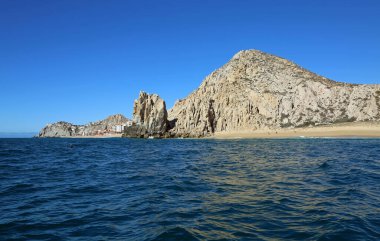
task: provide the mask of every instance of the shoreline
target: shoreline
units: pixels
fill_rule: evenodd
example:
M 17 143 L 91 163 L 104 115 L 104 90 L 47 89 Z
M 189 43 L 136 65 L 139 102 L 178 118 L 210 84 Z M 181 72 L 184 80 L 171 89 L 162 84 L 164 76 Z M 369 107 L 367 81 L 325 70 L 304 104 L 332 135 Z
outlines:
M 267 138 L 290 138 L 315 137 L 348 138 L 362 137 L 367 138 L 380 138 L 380 122 L 354 122 L 350 123 L 343 123 L 311 127 L 300 128 L 278 129 L 254 130 L 229 131 L 227 132 L 217 132 L 212 136 L 207 138 L 214 139 L 230 139 Z
M 122 134 L 112 134 L 112 135 L 96 136 L 73 136 L 61 137 L 64 138 L 95 138 L 99 139 L 106 138 L 121 138 L 122 136 Z M 59 136 L 58 138 L 60 138 Z
M 236 131 L 217 132 L 210 136 L 195 138 L 181 138 L 181 137 L 165 138 L 161 139 L 257 139 L 295 138 L 325 138 L 380 138 L 380 122 L 348 122 L 342 123 L 299 128 L 269 129 L 263 129 L 257 130 L 247 129 Z M 108 135 L 84 136 L 49 137 L 52 138 L 95 139 L 122 138 L 122 134 L 112 134 Z M 158 140 L 162 138 L 154 138 Z

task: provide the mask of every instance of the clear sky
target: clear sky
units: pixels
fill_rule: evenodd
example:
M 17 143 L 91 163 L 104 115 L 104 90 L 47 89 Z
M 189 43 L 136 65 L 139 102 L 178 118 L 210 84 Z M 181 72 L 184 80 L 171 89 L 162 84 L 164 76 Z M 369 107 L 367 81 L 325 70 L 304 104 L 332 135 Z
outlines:
M 233 0 L 229 1 L 185 0 L 160 1 L 126 0 L 0 0 L 0 132 L 24 132 L 37 131 L 46 124 L 61 120 L 80 124 L 101 119 L 111 114 L 122 113 L 131 118 L 134 99 L 138 97 L 140 90 L 158 94 L 165 99 L 169 109 L 177 99 L 184 98 L 200 84 L 204 77 L 225 63 L 238 51 L 244 49 L 257 49 L 289 59 L 312 71 L 334 80 L 355 83 L 380 83 L 380 0 L 326 0 L 278 1 Z

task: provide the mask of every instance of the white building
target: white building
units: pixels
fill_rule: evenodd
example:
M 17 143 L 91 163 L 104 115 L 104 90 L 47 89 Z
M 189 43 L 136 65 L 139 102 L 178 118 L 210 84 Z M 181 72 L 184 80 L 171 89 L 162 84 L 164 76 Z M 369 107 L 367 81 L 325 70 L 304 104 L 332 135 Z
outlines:
M 117 132 L 115 133 L 120 133 L 124 130 L 124 126 L 122 125 L 116 125 L 112 127 L 112 131 Z
M 128 121 L 124 124 L 112 126 L 112 131 L 113 131 L 117 133 L 122 133 L 126 127 L 129 127 L 133 125 L 133 122 L 132 121 Z
M 115 128 L 116 126 L 116 131 L 117 133 L 121 133 L 123 128 L 123 126 L 121 125 L 116 125 Z

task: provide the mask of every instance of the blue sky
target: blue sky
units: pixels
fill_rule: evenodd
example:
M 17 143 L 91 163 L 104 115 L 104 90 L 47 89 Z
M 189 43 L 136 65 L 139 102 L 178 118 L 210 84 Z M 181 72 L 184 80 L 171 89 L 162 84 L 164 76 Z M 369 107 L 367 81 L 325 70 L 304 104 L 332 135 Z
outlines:
M 238 51 L 244 49 L 257 49 L 289 59 L 310 70 L 334 80 L 355 83 L 380 83 L 380 1 L 375 0 L 339 1 L 335 0 L 271 1 L 176 0 L 168 1 L 64 0 L 60 1 L 42 0 L 0 0 L 0 104 L 0 132 L 24 132 L 37 131 L 47 123 L 63 120 L 80 124 L 101 119 L 111 114 L 122 113 L 129 117 L 132 115 L 133 101 L 138 95 L 140 90 L 158 94 L 165 99 L 169 109 L 177 99 L 185 97 L 200 84 L 204 77 L 225 63 Z

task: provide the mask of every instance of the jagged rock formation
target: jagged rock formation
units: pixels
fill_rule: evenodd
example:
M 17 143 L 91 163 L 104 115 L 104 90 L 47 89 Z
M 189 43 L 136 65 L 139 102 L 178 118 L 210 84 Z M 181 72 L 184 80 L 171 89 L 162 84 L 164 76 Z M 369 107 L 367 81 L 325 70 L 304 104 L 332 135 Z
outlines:
M 158 95 L 154 94 L 148 94 L 144 92 L 140 92 L 139 97 L 134 103 L 133 119 L 134 125 L 125 129 L 123 136 L 126 137 L 144 137 L 146 138 L 150 136 L 155 137 L 162 137 L 168 134 L 167 129 L 168 131 L 169 123 L 166 116 L 168 116 L 165 103 Z
M 169 112 L 169 120 L 176 125 L 170 129 L 171 135 L 189 137 L 200 137 L 210 135 L 215 132 L 247 130 L 291 128 L 327 124 L 341 122 L 380 120 L 380 85 L 359 85 L 336 82 L 317 75 L 285 59 L 255 50 L 240 51 L 224 66 L 210 74 L 197 89 L 186 98 L 175 103 L 174 107 Z
M 167 129 L 167 116 L 168 116 L 165 103 L 158 95 L 154 94 L 150 95 L 144 92 L 140 92 L 139 98 L 135 101 L 134 105 L 133 120 L 136 124 L 144 125 L 149 132 L 158 133 L 164 133 Z
M 117 115 L 112 115 L 103 120 L 95 122 L 91 122 L 85 125 L 75 125 L 71 123 L 61 121 L 53 124 L 49 124 L 42 129 L 37 137 L 57 137 L 94 136 L 109 133 L 115 132 L 115 126 L 119 126 L 124 125 L 129 121 L 126 117 L 120 114 L 115 114 Z

